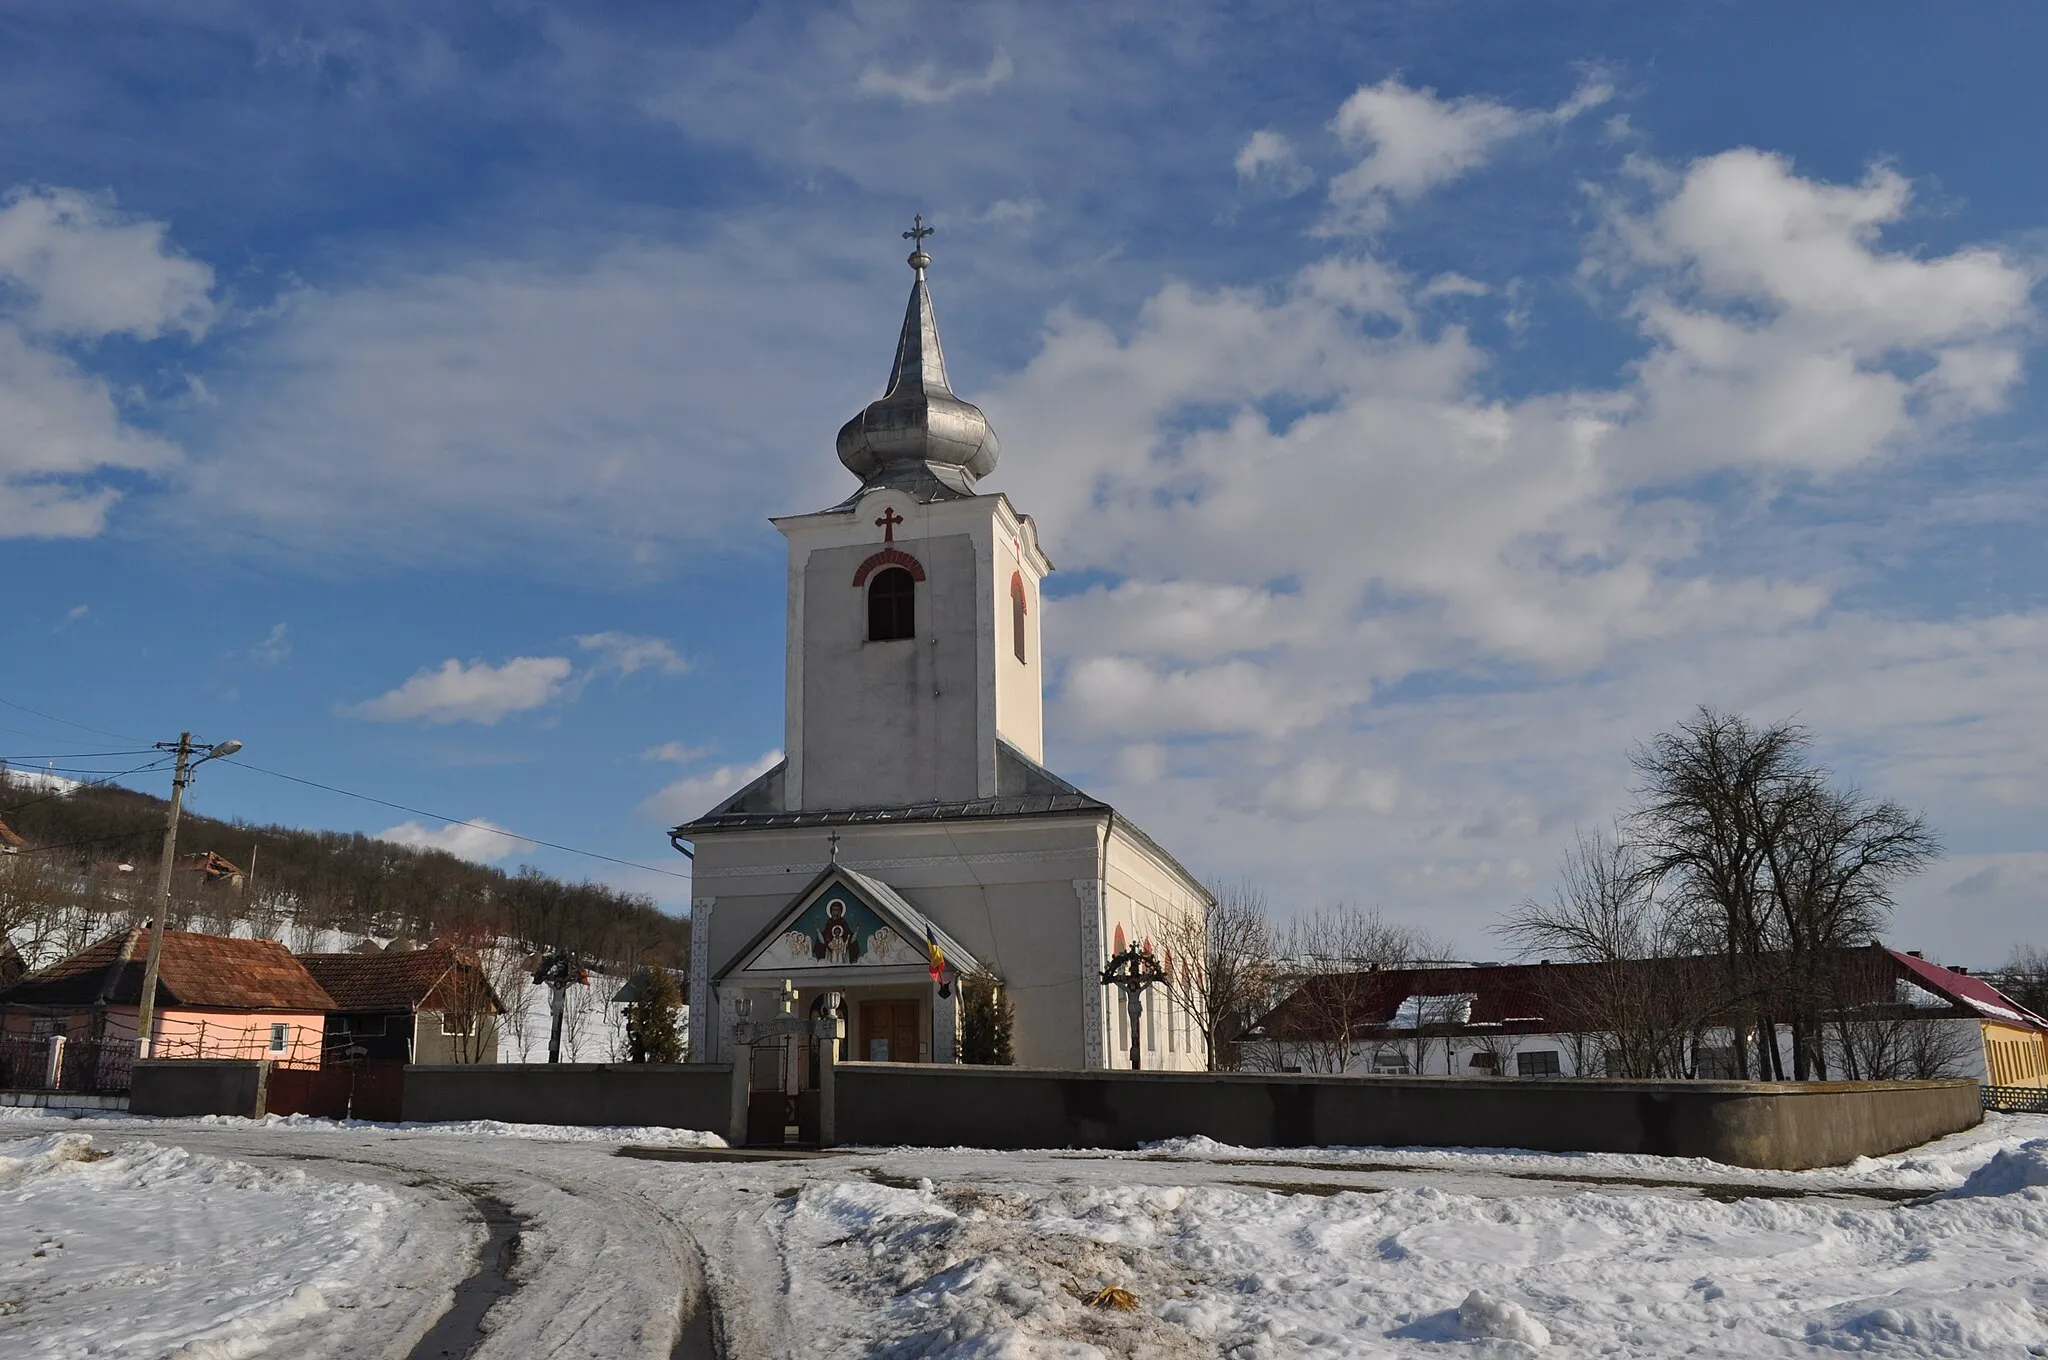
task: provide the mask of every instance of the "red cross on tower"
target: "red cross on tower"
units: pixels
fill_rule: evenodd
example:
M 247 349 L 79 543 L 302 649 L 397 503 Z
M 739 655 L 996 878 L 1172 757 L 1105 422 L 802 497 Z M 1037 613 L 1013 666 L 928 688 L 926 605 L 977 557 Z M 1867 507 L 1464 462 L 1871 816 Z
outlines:
M 892 506 L 887 506 L 883 516 L 877 519 L 874 524 L 885 529 L 885 542 L 893 542 L 893 533 L 895 526 L 904 522 L 903 518 L 899 515 Z

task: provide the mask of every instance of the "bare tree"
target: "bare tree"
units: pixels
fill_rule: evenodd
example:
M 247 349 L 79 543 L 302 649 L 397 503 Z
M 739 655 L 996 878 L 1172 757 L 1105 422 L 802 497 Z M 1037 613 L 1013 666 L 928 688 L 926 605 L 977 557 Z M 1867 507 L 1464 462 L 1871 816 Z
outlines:
M 1938 857 L 1941 849 L 1923 819 L 1894 802 L 1874 800 L 1855 790 L 1830 788 L 1821 771 L 1810 771 L 1782 788 L 1783 813 L 1757 819 L 1766 829 L 1766 882 L 1780 954 L 1775 1008 L 1790 1019 L 1795 1080 L 1828 1077 L 1822 1014 L 1831 999 L 1829 982 L 1845 949 L 1871 942 L 1891 917 L 1893 885 Z
M 1688 914 L 1700 951 L 1720 956 L 1725 987 L 1732 1006 L 1757 1017 L 1760 1034 L 1773 1036 L 1777 1024 L 1757 969 L 1770 946 L 1764 877 L 1769 845 L 1783 833 L 1771 820 L 1788 811 L 1782 792 L 1805 774 L 1804 753 L 1811 739 L 1804 729 L 1786 722 L 1758 729 L 1739 716 L 1703 707 L 1673 731 L 1659 734 L 1635 752 L 1631 761 L 1642 781 L 1627 829 L 1645 870 Z M 1732 1028 L 1737 1067 L 1750 1071 L 1748 1026 L 1737 1019 Z M 1774 1041 L 1760 1045 L 1756 1069 L 1763 1078 L 1781 1077 Z
M 1500 932 L 1524 951 L 1568 964 L 1547 975 L 1543 998 L 1548 1012 L 1564 1033 L 1597 1037 L 1597 1057 L 1590 1041 L 1575 1056 L 1575 1069 L 1584 1075 L 1597 1065 L 1607 1076 L 1659 1078 L 1688 1076 L 1688 1045 L 1725 1001 L 1725 993 L 1708 982 L 1705 968 L 1684 962 L 1694 938 L 1686 911 L 1657 894 L 1657 877 L 1649 871 L 1637 846 L 1623 837 L 1581 833 L 1563 858 L 1558 885 L 1549 901 L 1526 900 L 1509 913 Z
M 1756 728 L 1742 717 L 1702 707 L 1691 719 L 1645 743 L 1631 758 L 1642 781 L 1627 829 L 1647 878 L 1680 909 L 1690 951 L 1719 956 L 1738 1068 L 1768 1080 L 1787 1077 L 1776 1039 L 1781 1022 L 1791 1028 L 1793 1077 L 1826 1075 L 1822 1014 L 1828 1002 L 1826 972 L 1839 950 L 1869 942 L 1890 917 L 1893 886 L 1940 855 L 1938 843 L 1922 818 L 1897 804 L 1834 785 L 1828 772 L 1809 761 L 1810 733 L 1789 721 Z M 1757 1052 L 1753 1068 L 1749 1055 L 1752 1031 L 1744 1016 L 1753 1017 Z
M 1167 991 L 1201 1039 L 1208 1071 L 1233 1070 L 1240 1065 L 1238 1040 L 1272 1003 L 1274 979 L 1273 937 L 1265 894 L 1248 882 L 1216 887 L 1209 910 L 1203 916 L 1174 915 L 1161 923 L 1161 941 L 1171 974 Z
M 1371 1012 L 1382 989 L 1375 973 L 1412 964 L 1432 949 L 1432 942 L 1413 929 L 1387 921 L 1378 910 L 1339 905 L 1297 918 L 1286 927 L 1280 947 L 1279 981 L 1293 984 L 1284 1003 L 1285 1033 L 1268 1036 L 1276 1042 L 1268 1061 L 1280 1059 L 1281 1048 L 1306 1070 L 1333 1073 L 1347 1072 L 1369 1039 L 1377 1047 L 1380 1019 Z
M 2048 1015 L 2048 951 L 2034 946 L 2015 946 L 2005 965 L 1994 975 L 1994 982 L 2006 995 L 2037 1015 Z

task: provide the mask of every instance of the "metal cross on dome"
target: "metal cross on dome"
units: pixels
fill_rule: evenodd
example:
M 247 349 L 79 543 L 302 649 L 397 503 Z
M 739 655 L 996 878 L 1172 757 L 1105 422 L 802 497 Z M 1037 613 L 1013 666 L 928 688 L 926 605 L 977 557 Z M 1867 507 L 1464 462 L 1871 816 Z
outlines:
M 895 510 L 893 506 L 887 506 L 883 516 L 877 519 L 874 524 L 885 529 L 885 542 L 893 543 L 893 532 L 895 527 L 905 521 Z
M 923 239 L 935 233 L 935 228 L 927 227 L 923 224 L 921 214 L 914 214 L 914 229 L 902 233 L 904 239 L 911 239 L 914 244 L 914 249 L 921 251 Z

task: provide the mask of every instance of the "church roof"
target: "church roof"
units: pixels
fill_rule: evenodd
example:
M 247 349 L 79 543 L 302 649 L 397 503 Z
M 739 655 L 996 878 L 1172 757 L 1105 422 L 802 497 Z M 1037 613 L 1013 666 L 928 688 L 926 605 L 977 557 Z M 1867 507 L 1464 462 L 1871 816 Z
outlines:
M 885 393 L 841 427 L 836 448 L 843 463 L 862 480 L 864 490 L 886 485 L 927 500 L 974 495 L 974 483 L 996 467 L 1001 445 L 982 411 L 952 393 L 924 270 L 931 261 L 921 242 L 930 232 L 919 219 L 915 231 L 903 233 L 916 245 L 909 261 L 915 275 Z
M 772 940 L 785 936 L 833 881 L 842 882 L 878 915 L 917 956 L 902 960 L 900 966 L 923 967 L 927 933 L 937 941 L 949 970 L 957 975 L 984 971 L 981 962 L 927 915 L 917 909 L 888 883 L 836 860 L 828 865 L 791 899 L 788 907 L 774 917 L 713 975 L 721 980 L 737 972 L 746 971 Z M 768 971 L 804 971 L 813 966 L 807 961 L 780 961 L 781 966 Z
M 1107 803 L 1089 795 L 999 738 L 997 742 L 998 796 L 964 801 L 833 809 L 782 810 L 782 787 L 787 760 L 778 763 L 717 807 L 691 821 L 672 828 L 673 840 L 686 840 L 704 831 L 776 829 L 886 823 L 924 823 L 954 820 L 1087 815 L 1108 817 L 1192 884 L 1200 884 L 1162 845 Z
M 998 792 L 995 797 L 961 801 L 834 809 L 782 810 L 781 788 L 786 761 L 779 763 L 713 810 L 672 830 L 675 836 L 685 838 L 697 830 L 805 827 L 884 822 L 924 822 L 974 818 L 1113 813 L 1112 807 L 1075 787 L 1006 743 L 998 740 Z

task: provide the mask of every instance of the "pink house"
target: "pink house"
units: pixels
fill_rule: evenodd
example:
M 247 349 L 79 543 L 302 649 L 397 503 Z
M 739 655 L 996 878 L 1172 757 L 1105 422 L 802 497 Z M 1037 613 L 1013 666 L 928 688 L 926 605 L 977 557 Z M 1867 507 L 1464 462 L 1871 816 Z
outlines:
M 318 1067 L 321 1060 L 326 1014 L 335 1004 L 297 959 L 277 941 L 240 939 L 169 930 L 164 936 L 153 1019 L 156 1058 L 260 1058 L 290 1067 Z M 150 937 L 146 928 L 130 928 L 60 962 L 30 974 L 0 990 L 0 1033 L 13 1044 L 62 1036 L 72 1045 L 91 1045 L 110 1053 L 136 1053 L 141 986 Z

